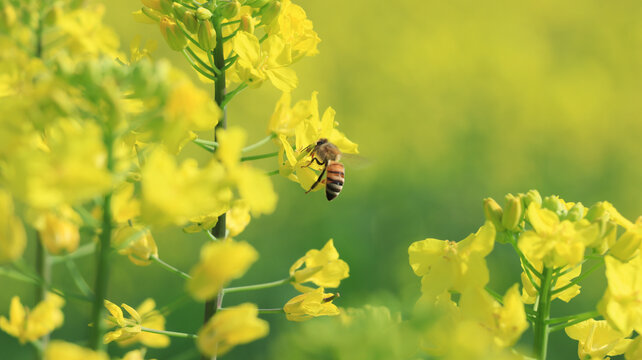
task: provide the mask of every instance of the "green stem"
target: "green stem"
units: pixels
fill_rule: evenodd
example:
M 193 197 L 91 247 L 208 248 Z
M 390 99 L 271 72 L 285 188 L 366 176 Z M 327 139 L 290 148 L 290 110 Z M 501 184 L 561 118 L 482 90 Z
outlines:
M 150 256 L 151 259 L 162 267 L 171 272 L 174 273 L 187 280 L 191 278 L 191 276 L 184 272 L 178 269 L 163 261 L 159 258 L 156 256 Z
M 271 134 L 255 143 L 247 146 L 242 149 L 242 152 L 248 152 L 256 149 L 267 143 L 268 143 L 278 135 L 275 133 L 271 133 Z
M 219 76 L 220 72 L 219 70 L 212 67 L 204 62 L 200 57 L 196 55 L 192 49 L 188 46 L 184 49 L 190 54 L 191 58 L 195 59 L 200 65 L 202 65 L 205 70 L 209 71 Z
M 283 308 L 275 308 L 271 309 L 260 309 L 258 310 L 259 314 L 280 314 L 284 313 L 284 312 Z
M 109 279 L 110 265 L 109 257 L 111 252 L 111 240 L 113 224 L 112 225 L 111 212 L 112 192 L 110 191 L 104 196 L 102 218 L 102 230 L 97 249 L 97 258 L 96 275 L 94 287 L 95 295 L 93 304 L 92 321 L 94 325 L 90 334 L 89 344 L 92 349 L 102 351 L 106 347 L 102 340 L 103 336 L 106 331 L 106 324 L 104 320 L 105 312 L 104 301 L 107 297 L 107 292 Z M 107 156 L 106 163 L 107 170 L 111 174 L 114 168 L 114 161 L 113 154 L 114 138 L 110 126 L 110 121 L 108 121 L 104 130 L 104 142 Z
M 589 319 L 594 318 L 600 315 L 598 311 L 592 311 L 594 312 L 589 312 L 576 315 L 575 319 L 569 322 L 553 326 L 550 328 L 550 332 L 554 332 L 565 329 L 565 328 L 576 324 L 585 321 Z
M 92 291 L 90 287 L 87 283 L 77 267 L 75 263 L 72 259 L 67 259 L 67 261 L 65 262 L 71 276 L 79 291 L 85 296 L 89 298 L 93 298 L 94 296 Z
M 589 275 L 594 271 L 599 268 L 604 264 L 603 260 L 593 266 L 569 283 L 564 286 L 563 286 L 552 291 L 552 295 L 555 295 L 562 292 L 575 285 L 579 284 L 579 282 Z
M 274 170 L 266 173 L 266 175 L 270 176 L 277 175 L 278 175 L 280 171 L 277 169 L 278 170 Z
M 192 141 L 198 144 L 202 144 L 210 147 L 214 149 L 214 150 L 219 147 L 219 146 L 218 142 L 214 141 L 211 141 L 197 138 Z
M 242 21 L 240 20 L 236 20 L 227 22 L 221 24 L 221 27 L 227 26 L 240 23 Z
M 598 311 L 589 311 L 591 312 L 587 312 L 568 316 L 553 318 L 549 319 L 547 322 L 549 325 L 562 323 L 581 318 L 587 319 L 586 318 L 587 315 L 589 319 L 600 315 Z
M 257 155 L 247 156 L 241 157 L 241 162 L 248 161 L 256 160 L 274 157 L 278 156 L 279 153 L 278 152 L 275 152 L 271 153 Z
M 249 86 L 245 83 L 241 83 L 238 87 L 229 93 L 225 95 L 224 99 L 221 106 L 223 107 L 227 105 L 234 97 L 236 95 Z
M 198 337 L 196 334 L 184 333 L 180 332 L 168 331 L 154 329 L 143 327 L 141 327 L 141 331 L 159 334 L 161 334 L 172 337 L 183 338 L 192 338 L 196 339 Z
M 175 300 L 159 309 L 159 311 L 162 315 L 166 317 L 167 316 L 177 308 L 180 306 L 189 299 L 189 295 L 185 293 Z
M 500 294 L 491 289 L 489 286 L 486 286 L 485 289 L 492 297 L 502 305 L 503 303 L 503 299 Z
M 65 298 L 72 298 L 84 301 L 92 302 L 94 300 L 81 294 L 74 293 L 70 291 L 53 288 L 50 284 L 46 282 L 37 275 L 31 272 L 24 268 L 23 264 L 20 264 L 20 261 L 13 264 L 17 269 L 4 269 L 0 268 L 0 275 L 4 275 L 8 277 L 12 278 L 16 280 L 28 282 L 33 284 L 37 284 L 41 286 L 45 286 L 47 290 L 55 294 Z
M 95 252 L 96 247 L 96 243 L 90 242 L 79 247 L 72 253 L 64 255 L 50 256 L 51 264 L 57 264 L 69 260 L 89 255 Z
M 238 287 L 224 288 L 223 293 L 225 294 L 237 292 L 250 291 L 264 289 L 278 286 L 289 283 L 292 279 L 290 278 L 283 279 L 271 282 L 252 285 L 242 286 Z
M 222 115 L 217 125 L 215 130 L 227 128 L 226 95 L 226 75 L 224 70 L 218 75 L 214 81 L 214 100 L 222 111 Z M 223 47 L 221 18 L 215 18 L 213 22 L 216 33 L 216 46 L 213 52 L 214 60 L 214 67 L 218 69 L 224 69 L 225 66 L 224 50 Z M 206 301 L 204 312 L 204 324 L 208 322 L 210 318 L 214 316 L 217 310 L 222 306 L 223 294 L 221 290 L 217 296 Z M 226 237 L 226 213 L 219 216 L 216 226 L 211 229 L 211 234 L 214 238 L 223 239 Z M 203 355 L 201 359 L 206 360 L 209 358 Z M 216 360 L 216 355 L 214 355 L 211 359 Z M 215 140 L 217 140 L 215 131 Z
M 536 320 L 534 326 L 534 352 L 537 359 L 542 360 L 546 359 L 548 340 L 550 330 L 548 322 L 550 315 L 550 310 L 552 294 L 551 295 L 552 285 L 552 275 L 553 269 L 545 266 L 543 270 L 543 277 L 537 303 L 537 310 Z

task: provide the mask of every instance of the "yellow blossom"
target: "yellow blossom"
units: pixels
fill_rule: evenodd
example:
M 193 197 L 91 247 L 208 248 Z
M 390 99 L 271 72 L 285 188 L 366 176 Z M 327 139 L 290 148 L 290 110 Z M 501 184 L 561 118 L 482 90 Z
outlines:
M 144 360 L 146 351 L 145 349 L 141 349 L 137 350 L 133 350 L 128 352 L 123 356 L 122 360 Z
M 112 243 L 114 247 L 119 249 L 118 252 L 122 255 L 127 255 L 132 263 L 141 266 L 145 266 L 151 264 L 150 258 L 153 256 L 158 256 L 158 249 L 154 239 L 149 229 L 139 225 L 129 226 L 131 225 L 125 225 L 115 231 L 113 235 Z
M 38 231 L 40 235 L 40 239 L 50 254 L 59 254 L 63 252 L 70 253 L 76 250 L 79 244 L 80 237 L 79 230 L 80 218 L 76 212 L 67 205 L 62 205 L 54 211 L 48 211 L 42 212 L 37 215 L 33 225 Z
M 340 314 L 339 309 L 331 302 L 339 295 L 324 293 L 324 288 L 320 287 L 314 290 L 306 292 L 293 298 L 287 302 L 283 309 L 286 314 L 286 318 L 291 321 L 303 321 L 320 316 L 336 316 Z
M 127 304 L 121 304 L 121 307 L 129 313 L 130 318 L 125 318 L 121 308 L 108 300 L 104 300 L 104 304 L 111 315 L 106 318 L 111 327 L 116 327 L 116 329 L 105 334 L 102 341 L 107 344 L 115 340 L 124 340 L 140 334 L 142 318 L 138 312 Z
M 293 284 L 296 289 L 302 292 L 306 292 L 314 290 L 313 288 L 301 285 L 302 283 L 311 282 L 320 287 L 324 287 L 337 288 L 342 280 L 349 276 L 349 267 L 347 263 L 339 258 L 339 254 L 335 248 L 331 238 L 321 250 L 310 250 L 302 257 L 295 262 L 290 269 L 290 275 L 294 280 Z
M 44 359 L 47 360 L 109 360 L 109 357 L 104 352 L 96 352 L 90 349 L 85 348 L 75 344 L 66 342 L 59 340 L 52 340 L 48 345 L 45 351 Z
M 64 316 L 61 309 L 64 304 L 64 300 L 55 294 L 49 293 L 44 300 L 37 304 L 35 308 L 30 311 L 22 305 L 18 296 L 14 296 L 11 301 L 9 319 L 5 318 L 4 316 L 0 317 L 0 329 L 17 338 L 23 343 L 36 340 L 43 336 L 48 334 L 63 324 Z
M 251 219 L 250 212 L 250 208 L 244 200 L 236 200 L 232 205 L 226 216 L 226 226 L 229 231 L 229 236 L 234 237 L 241 233 L 246 227 L 249 223 Z
M 187 159 L 177 167 L 174 157 L 159 147 L 148 158 L 142 170 L 142 215 L 145 222 L 159 226 L 173 224 L 180 225 L 195 217 L 215 211 L 226 210 L 232 194 L 227 186 L 225 172 L 222 165 L 216 161 L 210 161 L 204 168 L 199 168 L 195 159 Z
M 26 246 L 26 234 L 23 223 L 14 213 L 14 208 L 13 201 L 10 194 L 2 189 L 0 189 L 0 263 L 11 262 L 21 257 Z
M 165 318 L 159 311 L 155 309 L 156 305 L 155 301 L 149 298 L 136 308 L 136 312 L 139 314 L 141 319 L 140 326 L 146 328 L 165 331 Z M 138 342 L 146 346 L 156 348 L 163 348 L 169 346 L 170 342 L 170 338 L 166 335 L 142 331 L 134 336 L 118 341 L 118 344 L 122 346 L 128 346 Z
M 318 54 L 317 44 L 321 41 L 317 34 L 313 29 L 313 24 L 307 17 L 305 11 L 299 6 L 291 2 L 291 0 L 282 0 L 279 14 L 270 24 L 267 29 L 268 35 L 278 35 L 289 46 L 291 53 L 292 61 L 296 61 L 305 56 L 312 56 Z
M 534 261 L 542 261 L 546 267 L 574 266 L 583 260 L 586 247 L 597 244 L 599 240 L 599 228 L 597 224 L 592 224 L 587 220 L 581 220 L 574 222 L 567 220 L 560 220 L 557 214 L 550 210 L 541 207 L 536 203 L 530 203 L 527 212 L 527 218 L 534 229 L 522 233 L 518 242 L 519 249 L 530 259 Z
M 233 40 L 233 49 L 239 57 L 235 65 L 238 77 L 249 85 L 255 87 L 260 86 L 265 80 L 269 79 L 275 87 L 282 91 L 290 91 L 298 86 L 298 79 L 295 72 L 291 69 L 286 67 L 292 63 L 291 54 L 289 48 L 278 35 L 268 36 L 266 40 L 260 43 L 256 36 L 244 31 L 239 31 Z
M 639 254 L 640 247 L 642 247 L 642 216 L 637 219 L 637 221 L 629 225 L 624 232 L 611 247 L 609 253 L 611 255 L 622 261 L 627 261 L 635 256 Z
M 199 348 L 202 353 L 208 356 L 221 355 L 225 354 L 235 346 L 253 341 L 266 336 L 269 331 L 269 326 L 266 321 L 258 318 L 258 309 L 255 304 L 248 303 L 244 303 L 239 305 L 227 308 L 218 312 L 199 330 L 197 343 Z
M 616 356 L 624 353 L 632 340 L 628 339 L 618 331 L 610 327 L 606 320 L 598 320 L 590 319 L 565 328 L 566 334 L 571 338 L 578 341 L 578 355 L 580 359 L 601 360 L 607 356 Z
M 489 276 L 485 258 L 493 249 L 496 232 L 491 222 L 487 221 L 476 233 L 470 235 L 460 242 L 456 242 L 433 239 L 427 239 L 415 242 L 408 248 L 410 264 L 415 274 L 422 277 L 422 293 L 424 298 L 428 300 L 433 299 L 448 290 L 455 290 L 461 292 L 469 287 L 483 288 L 488 282 Z
M 116 223 L 121 224 L 137 217 L 140 215 L 140 201 L 134 196 L 135 187 L 133 183 L 125 182 L 114 191 L 111 200 L 111 207 L 113 219 Z
M 477 320 L 482 326 L 494 336 L 494 341 L 499 347 L 504 348 L 512 345 L 520 338 L 522 333 L 528 328 L 524 306 L 520 298 L 519 289 L 516 283 L 506 292 L 501 305 L 487 293 L 485 289 L 481 288 L 477 288 L 469 289 L 461 295 L 460 304 L 463 316 L 469 319 Z
M 626 350 L 625 355 L 625 359 L 628 360 L 633 360 L 642 359 L 642 336 L 638 336 L 634 339 L 633 339 Z
M 609 324 L 623 334 L 628 334 L 633 330 L 640 332 L 642 331 L 642 258 L 636 257 L 627 263 L 623 263 L 616 259 L 610 256 L 605 257 L 607 288 L 603 297 L 598 304 L 598 310 L 605 319 L 609 321 Z
M 216 295 L 221 288 L 228 282 L 234 279 L 241 277 L 247 270 L 258 258 L 258 254 L 254 248 L 249 244 L 245 242 L 238 242 L 231 239 L 227 239 L 222 241 L 209 243 L 203 246 L 201 250 L 200 262 L 190 272 L 191 278 L 187 284 L 188 291 L 195 299 L 203 301 L 208 300 Z

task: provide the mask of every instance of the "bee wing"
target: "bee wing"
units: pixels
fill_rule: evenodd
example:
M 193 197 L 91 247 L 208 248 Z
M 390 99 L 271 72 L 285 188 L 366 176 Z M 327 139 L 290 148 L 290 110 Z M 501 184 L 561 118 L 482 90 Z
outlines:
M 351 169 L 363 169 L 369 167 L 373 165 L 373 161 L 369 158 L 356 154 L 349 154 L 343 153 L 341 157 L 341 162 L 343 163 Z

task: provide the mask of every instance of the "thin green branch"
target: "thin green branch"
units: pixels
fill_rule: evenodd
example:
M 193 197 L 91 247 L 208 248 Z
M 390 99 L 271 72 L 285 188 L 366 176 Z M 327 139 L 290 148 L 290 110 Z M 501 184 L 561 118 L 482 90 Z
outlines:
M 227 57 L 229 58 L 225 59 L 225 62 L 223 62 L 227 65 L 231 63 L 233 63 L 237 60 L 239 56 L 237 55 L 233 55 L 235 56 Z
M 214 74 L 219 75 L 221 72 L 217 69 L 205 63 L 188 45 L 185 49 L 193 59 L 195 59 L 204 69 L 213 73 Z
M 272 309 L 259 309 L 259 314 L 280 314 L 284 313 L 284 312 L 283 308 L 274 308 Z
M 68 254 L 62 255 L 55 255 L 50 257 L 52 264 L 57 264 L 62 262 L 66 262 L 68 260 L 77 258 L 89 255 L 94 253 L 96 248 L 96 243 L 92 241 L 92 242 L 83 245 L 79 247 L 73 252 Z
M 590 312 L 586 312 L 578 314 L 566 316 L 562 317 L 552 318 L 547 321 L 547 323 L 552 325 L 555 324 L 563 323 L 581 318 L 587 319 L 586 318 L 586 316 L 589 316 L 589 318 L 592 318 L 600 315 L 598 311 L 588 311 Z
M 247 146 L 242 149 L 242 152 L 248 152 L 254 150 L 267 143 L 268 143 L 278 135 L 275 133 L 271 133 L 271 134 L 255 143 Z
M 184 292 L 181 296 L 170 303 L 160 308 L 159 311 L 163 316 L 167 316 L 191 298 L 185 293 Z
M 271 176 L 277 175 L 281 172 L 278 169 L 276 170 L 274 170 L 266 173 L 266 175 Z
M 75 263 L 72 259 L 66 259 L 65 263 L 74 282 L 79 291 L 85 296 L 93 299 L 94 295 L 92 290 L 80 272 Z
M 201 143 L 194 141 L 195 144 L 201 148 L 211 153 L 214 153 L 216 151 L 215 149 L 208 146 L 202 143 Z
M 240 20 L 236 20 L 227 22 L 221 24 L 221 27 L 227 26 L 240 23 L 242 21 Z
M 503 299 L 501 295 L 493 290 L 488 286 L 486 286 L 485 289 L 489 295 L 491 295 L 495 300 L 499 302 L 500 305 L 503 305 Z
M 223 289 L 223 293 L 225 294 L 237 292 L 250 291 L 263 289 L 270 288 L 278 286 L 289 283 L 291 280 L 290 276 L 287 278 L 271 282 L 237 287 L 225 288 Z
M 93 299 L 80 294 L 65 290 L 64 291 L 54 287 L 50 284 L 46 282 L 36 274 L 27 269 L 25 265 L 19 262 L 15 262 L 14 265 L 15 269 L 9 269 L 5 268 L 3 272 L 1 267 L 0 270 L 0 275 L 4 275 L 17 280 L 45 286 L 47 290 L 65 298 L 72 298 L 80 300 L 92 302 Z
M 189 41 L 198 47 L 201 48 L 201 46 L 199 42 L 191 36 L 190 32 L 186 30 L 180 21 L 177 21 L 176 23 L 177 25 Z
M 153 333 L 160 334 L 172 337 L 183 338 L 192 338 L 196 339 L 198 337 L 196 334 L 184 333 L 180 332 L 168 331 L 153 329 L 141 326 L 141 331 Z
M 246 156 L 242 157 L 240 161 L 242 162 L 247 161 L 257 160 L 262 159 L 274 157 L 278 156 L 279 153 L 277 152 L 272 152 L 274 153 L 260 154 L 261 155 Z
M 244 82 L 237 87 L 237 88 L 230 92 L 226 94 L 225 93 L 224 99 L 220 107 L 223 107 L 227 105 L 234 97 L 235 96 L 249 86 Z
M 207 78 L 214 81 L 216 78 L 213 74 L 209 73 L 202 69 L 191 59 L 186 50 L 184 50 L 180 53 L 182 53 L 193 68 L 198 72 Z
M 553 290 L 552 294 L 555 295 L 560 293 L 566 290 L 575 285 L 578 285 L 580 281 L 597 269 L 603 265 L 605 263 L 602 261 L 600 261 L 585 272 L 583 273 L 568 284 L 557 289 Z
M 218 148 L 219 146 L 218 142 L 214 141 L 212 141 L 196 138 L 198 139 L 194 139 L 193 142 L 206 145 L 214 149 Z
M 576 324 L 585 321 L 589 319 L 594 318 L 600 315 L 598 311 L 592 311 L 594 312 L 589 312 L 581 314 L 578 314 L 575 320 L 565 323 L 557 325 L 550 327 L 550 332 L 554 332 L 565 329 L 565 328 Z
M 156 256 L 151 256 L 150 259 L 151 259 L 165 269 L 180 276 L 181 277 L 186 280 L 191 279 L 190 275 L 180 270 L 165 262 Z
M 235 30 L 229 35 L 222 38 L 223 42 L 226 42 L 230 40 L 240 31 L 240 27 Z
M 522 262 L 535 276 L 541 280 L 543 276 L 542 275 L 541 273 L 537 271 L 534 267 L 528 260 L 518 247 L 515 239 L 513 238 L 514 239 L 510 242 L 516 252 L 522 261 Z

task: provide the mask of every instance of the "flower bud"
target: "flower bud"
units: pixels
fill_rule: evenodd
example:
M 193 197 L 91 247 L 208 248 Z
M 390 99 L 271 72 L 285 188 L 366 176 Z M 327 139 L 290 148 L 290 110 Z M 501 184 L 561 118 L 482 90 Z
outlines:
M 566 209 L 563 203 L 559 198 L 558 196 L 553 195 L 551 196 L 547 196 L 542 202 L 542 208 L 545 208 L 552 211 L 558 215 L 558 216 L 562 216 L 566 214 Z
M 166 16 L 163 16 L 160 21 L 160 29 L 163 36 L 170 47 L 172 49 L 176 51 L 180 51 L 184 49 L 187 44 L 187 40 L 175 21 Z
M 182 19 L 185 14 L 186 11 L 188 11 L 188 8 L 177 2 L 176 2 L 172 4 L 172 9 L 174 14 L 178 19 Z
M 226 0 L 228 1 L 221 2 L 219 6 L 218 5 L 218 9 L 220 12 L 221 16 L 228 19 L 233 18 L 239 13 L 241 6 L 241 4 L 236 0 Z
M 216 32 L 213 27 L 210 21 L 204 20 L 206 21 L 200 20 L 198 28 L 198 40 L 200 45 L 203 50 L 208 51 L 213 50 L 216 46 Z
M 202 7 L 199 7 L 196 12 L 196 17 L 200 20 L 208 20 L 212 17 L 212 13 L 207 9 Z
M 196 15 L 193 11 L 189 10 L 187 10 L 182 18 L 182 22 L 187 30 L 192 33 L 196 33 L 198 29 L 198 21 Z
M 540 206 L 542 204 L 542 200 L 541 196 L 537 190 L 530 189 L 523 197 L 523 199 L 525 208 L 528 208 L 531 203 L 536 203 Z
M 604 217 L 604 215 L 609 215 L 606 213 L 606 209 L 603 202 L 599 202 L 590 207 L 586 215 L 586 219 L 592 222 L 595 222 Z
M 251 16 L 247 14 L 243 14 L 240 18 L 240 29 L 249 33 L 254 33 L 255 26 L 253 20 Z
M 279 1 L 273 1 L 261 8 L 260 13 L 262 18 L 262 22 L 265 24 L 269 25 L 278 15 L 280 11 L 281 7 L 281 2 Z
M 4 4 L 0 10 L 0 29 L 7 30 L 13 27 L 17 19 L 17 14 L 15 9 L 12 5 L 7 3 L 8 4 Z
M 127 255 L 132 263 L 139 266 L 145 266 L 151 263 L 151 257 L 158 256 L 158 249 L 151 233 L 149 230 L 139 225 L 131 226 L 127 225 L 116 230 L 113 236 L 112 241 L 113 246 L 119 249 L 118 252 L 122 255 Z
M 486 198 L 483 203 L 484 211 L 485 218 L 492 223 L 495 227 L 497 232 L 504 230 L 502 223 L 502 209 L 499 205 L 494 199 L 490 198 Z
M 509 194 L 505 197 L 506 201 L 505 210 L 502 217 L 502 224 L 506 229 L 511 231 L 516 230 L 518 226 L 522 220 L 524 212 L 524 208 L 523 203 L 520 197 Z
M 585 212 L 585 207 L 580 203 L 576 203 L 568 212 L 566 218 L 567 220 L 572 221 L 577 221 L 581 220 L 584 216 Z
M 626 262 L 633 258 L 637 254 L 639 249 L 642 242 L 642 234 L 638 233 L 634 231 L 626 231 L 617 241 L 610 249 L 609 254 L 621 261 Z
M 58 217 L 52 213 L 46 214 L 39 229 L 40 238 L 43 244 L 49 253 L 56 255 L 62 253 L 63 250 L 70 253 L 76 250 L 78 246 L 80 238 L 79 230 L 77 225 L 66 219 Z
M 171 14 L 173 11 L 173 1 L 171 0 L 160 0 L 160 5 L 161 11 L 165 14 Z
M 147 7 L 157 11 L 161 11 L 161 7 L 160 0 L 141 0 L 142 4 Z

